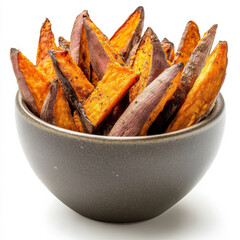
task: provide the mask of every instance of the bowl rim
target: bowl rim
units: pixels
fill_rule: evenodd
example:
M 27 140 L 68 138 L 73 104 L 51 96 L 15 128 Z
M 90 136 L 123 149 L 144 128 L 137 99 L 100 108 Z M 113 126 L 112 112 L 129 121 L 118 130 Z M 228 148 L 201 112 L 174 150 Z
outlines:
M 139 136 L 123 137 L 107 136 L 91 134 L 78 132 L 58 127 L 48 123 L 42 120 L 38 117 L 33 114 L 29 109 L 27 105 L 24 101 L 20 92 L 18 91 L 16 94 L 15 104 L 21 115 L 29 122 L 30 122 L 36 126 L 45 130 L 51 132 L 55 134 L 63 135 L 66 137 L 96 141 L 108 141 L 112 143 L 137 143 L 135 142 L 143 143 L 156 141 L 170 139 L 183 138 L 187 135 L 197 134 L 199 131 L 203 131 L 215 124 L 220 120 L 223 115 L 225 111 L 225 102 L 223 97 L 221 93 L 218 94 L 215 105 L 212 111 L 208 117 L 197 123 L 189 127 L 183 129 L 168 133 L 157 134 L 155 135 Z

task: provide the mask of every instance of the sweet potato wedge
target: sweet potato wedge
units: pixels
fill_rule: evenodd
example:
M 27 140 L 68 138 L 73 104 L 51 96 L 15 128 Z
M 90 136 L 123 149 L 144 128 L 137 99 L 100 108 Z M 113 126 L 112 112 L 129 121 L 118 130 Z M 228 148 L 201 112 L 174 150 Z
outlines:
M 54 34 L 51 29 L 51 22 L 47 19 L 46 19 L 41 28 L 40 33 L 38 45 L 37 54 L 36 64 L 39 70 L 40 70 L 47 75 L 51 82 L 55 77 L 56 79 L 56 75 L 50 58 L 48 52 L 50 50 L 57 50 L 60 48 L 56 46 Z
M 55 42 L 55 38 L 53 33 L 51 29 L 51 23 L 47 17 L 43 24 L 40 31 L 40 35 L 39 40 L 37 52 L 36 65 L 37 66 L 39 66 L 40 62 L 41 62 L 46 59 L 49 59 L 48 50 L 57 50 L 58 48 Z
M 175 56 L 175 48 L 173 43 L 171 42 L 166 38 L 164 38 L 161 43 L 162 45 L 162 47 L 165 53 L 167 60 L 171 62 L 174 60 Z
M 48 89 L 50 82 L 46 75 L 37 69 L 32 62 L 30 62 L 18 49 L 11 48 L 10 53 L 11 60 L 13 69 L 16 77 L 20 92 L 24 100 L 27 104 L 29 108 L 36 116 L 40 116 L 41 109 L 45 98 L 48 92 Z
M 45 121 L 51 124 L 53 124 L 59 127 L 71 130 L 77 131 L 77 127 L 75 125 L 71 112 L 71 110 L 67 101 L 64 93 L 60 83 L 57 78 L 52 81 L 52 82 L 50 86 L 50 89 L 47 96 L 46 97 L 42 108 L 40 118 Z
M 161 74 L 150 84 L 142 91 L 128 107 L 116 123 L 109 134 L 109 136 L 137 136 L 140 132 L 145 122 L 158 103 L 159 102 L 172 81 L 180 70 L 184 67 L 182 63 L 178 63 L 173 66 L 168 68 Z
M 71 51 L 70 50 L 70 42 L 63 37 L 61 35 L 58 39 L 59 47 L 63 50 Z
M 146 135 L 147 133 L 152 134 L 164 132 L 169 124 L 169 122 L 174 114 L 179 108 L 185 99 L 187 95 L 201 71 L 205 63 L 211 49 L 216 33 L 217 25 L 213 25 L 199 42 L 192 54 L 188 62 L 184 68 L 181 76 L 177 76 L 172 83 L 170 87 L 166 92 L 156 108 L 152 113 L 141 131 L 140 135 Z
M 72 110 L 77 112 L 78 115 L 82 124 L 83 128 L 86 133 L 91 133 L 94 131 L 94 127 L 86 115 L 81 102 L 86 99 L 93 89 L 93 87 L 89 81 L 86 78 L 80 69 L 72 59 L 70 55 L 67 51 L 48 51 L 53 64 L 56 74 L 58 78 L 61 83 L 62 88 L 69 103 Z
M 186 26 L 179 44 L 177 51 L 175 55 L 175 60 L 174 58 L 173 64 L 180 62 L 183 62 L 185 66 L 186 65 L 193 51 L 197 45 L 200 39 L 200 35 L 198 26 L 197 25 L 194 21 L 189 21 Z
M 140 77 L 138 82 L 130 89 L 129 94 L 129 101 L 132 102 L 138 94 L 140 94 L 146 86 L 150 84 L 159 74 L 169 66 L 164 52 L 162 48 L 161 42 L 159 40 L 157 36 L 149 26 L 145 32 L 143 37 L 139 45 L 134 62 L 132 68 L 136 72 L 140 72 Z
M 89 17 L 88 11 L 86 10 L 85 10 L 79 14 L 76 18 L 72 29 L 70 43 L 70 53 L 73 59 L 76 63 L 81 69 L 87 78 L 89 81 L 90 79 L 90 74 L 91 76 L 90 69 L 90 58 L 86 36 L 85 28 L 84 27 L 83 20 L 84 16 Z
M 174 118 L 171 122 L 166 131 L 166 132 L 170 132 L 182 129 L 190 126 L 197 122 L 208 110 L 214 101 L 221 87 L 225 77 L 227 64 L 227 52 L 228 48 L 227 46 L 227 42 L 219 42 L 215 49 L 208 58 L 205 65 L 189 93 L 188 94 L 186 99 Z
M 68 51 L 49 51 L 49 54 L 51 58 L 53 65 L 56 63 L 61 72 L 69 82 L 76 93 L 80 102 L 82 102 L 86 100 L 93 90 L 94 89 L 93 85 L 89 82 L 81 70 L 73 60 L 71 56 Z M 54 67 L 56 73 L 56 69 L 54 65 Z M 54 56 L 54 61 L 53 59 Z
M 97 86 L 89 97 L 83 105 L 86 113 L 89 119 L 96 129 L 102 121 L 111 113 L 113 109 L 121 100 L 125 96 L 129 89 L 139 78 L 139 74 L 136 73 L 129 68 L 125 66 L 121 66 L 121 65 L 117 63 L 113 63 L 109 62 L 107 70 L 102 80 L 98 82 Z
M 85 29 L 88 46 L 91 63 L 93 69 L 98 77 L 99 80 L 101 80 L 106 72 L 107 66 L 110 61 L 113 62 L 117 62 L 123 65 L 124 65 L 123 59 L 121 57 L 118 53 L 114 48 L 108 39 L 100 30 L 91 20 L 89 17 L 84 16 L 83 20 Z
M 133 12 L 121 26 L 114 34 L 111 38 L 110 41 L 113 46 L 122 57 L 123 57 L 124 61 L 126 61 L 132 48 L 140 41 L 144 22 L 144 9 L 141 5 Z

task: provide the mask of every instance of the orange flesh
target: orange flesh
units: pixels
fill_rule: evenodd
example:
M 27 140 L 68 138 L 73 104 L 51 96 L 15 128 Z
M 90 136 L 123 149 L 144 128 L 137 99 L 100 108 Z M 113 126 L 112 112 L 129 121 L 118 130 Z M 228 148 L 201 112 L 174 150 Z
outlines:
M 79 66 L 89 81 L 90 79 L 90 57 L 88 47 L 87 41 L 86 34 L 84 26 L 82 28 L 81 40 L 80 43 L 79 60 Z
M 196 23 L 192 21 L 190 21 L 187 25 L 184 32 L 183 36 L 179 45 L 179 47 L 176 53 L 175 58 L 173 62 L 173 64 L 180 62 L 183 62 L 185 66 L 187 64 L 188 60 L 192 53 L 194 49 L 197 45 L 200 40 L 199 28 L 198 27 Z
M 184 103 L 171 123 L 165 132 L 170 132 L 185 128 L 190 126 L 194 124 L 200 117 L 204 115 L 213 102 L 217 95 L 223 83 L 226 71 L 227 63 L 227 42 L 220 42 L 212 53 L 208 58 L 205 65 L 200 74 L 189 93 Z
M 139 74 L 137 74 L 127 67 L 124 67 L 118 64 L 109 63 L 105 74 L 101 81 L 99 81 L 97 86 L 95 89 L 86 101 L 83 106 L 85 110 L 87 116 L 93 125 L 96 127 L 105 119 L 117 104 L 125 95 L 130 87 L 135 83 L 139 76 Z
M 170 42 L 163 41 L 161 42 L 162 46 L 162 47 L 165 53 L 166 57 L 169 62 L 172 62 L 173 61 L 175 56 L 175 52 L 174 45 Z
M 141 13 L 141 11 L 135 11 L 125 22 L 117 31 L 110 40 L 110 41 L 113 46 L 117 51 L 119 53 L 124 49 L 133 35 L 135 30 L 138 25 Z
M 150 34 L 146 32 L 147 33 L 144 38 L 144 40 L 141 45 L 137 53 L 132 67 L 133 71 L 138 72 L 140 73 L 140 77 L 138 82 L 130 89 L 129 94 L 129 101 L 132 102 L 138 94 L 140 94 L 147 85 L 148 76 L 150 72 L 152 63 L 152 57 L 153 47 Z
M 94 88 L 94 86 L 88 81 L 86 77 L 81 70 L 73 60 L 69 53 L 67 51 L 61 52 L 55 52 L 54 55 L 55 56 L 58 63 L 58 65 L 60 69 L 63 74 L 68 80 L 75 91 L 78 97 L 79 101 L 81 101 L 82 102 L 86 100 L 89 95 L 90 95 Z
M 96 73 L 92 68 L 91 73 L 91 83 L 92 83 L 94 87 L 96 87 L 98 82 L 99 82 L 99 78 L 98 78 Z
M 80 119 L 76 111 L 75 110 L 73 117 L 75 125 L 77 128 L 79 132 L 83 132 L 84 133 L 85 132 Z
M 48 88 L 50 84 L 50 82 L 46 75 L 44 74 L 40 71 L 23 55 L 19 51 L 18 58 L 18 63 L 19 69 L 22 73 L 24 77 L 28 87 L 33 96 L 36 105 L 38 109 L 39 114 L 40 113 L 42 108 L 43 103 L 48 92 Z
M 58 48 L 55 42 L 54 34 L 53 33 L 51 29 L 51 24 L 49 20 L 47 19 L 46 19 L 40 31 L 40 35 L 38 47 L 37 54 L 36 65 L 38 66 L 40 63 L 42 61 L 49 57 L 48 52 L 48 50 L 57 50 Z
M 37 68 L 45 74 L 47 75 L 45 76 L 49 76 L 47 77 L 52 80 L 56 78 L 57 77 L 51 61 L 50 57 L 49 57 L 45 59 L 40 62 L 39 63 L 38 67 Z
M 121 64 L 124 64 L 123 60 L 116 50 L 112 45 L 108 39 L 92 21 L 88 18 L 87 18 L 89 26 L 93 30 L 97 37 L 99 41 L 103 47 L 108 56 L 110 60 L 110 61 L 117 62 Z
M 58 82 L 58 85 L 56 98 L 53 110 L 54 117 L 56 126 L 71 130 L 76 131 L 77 131 L 77 127 L 76 127 L 72 117 L 70 108 L 62 88 L 60 82 Z

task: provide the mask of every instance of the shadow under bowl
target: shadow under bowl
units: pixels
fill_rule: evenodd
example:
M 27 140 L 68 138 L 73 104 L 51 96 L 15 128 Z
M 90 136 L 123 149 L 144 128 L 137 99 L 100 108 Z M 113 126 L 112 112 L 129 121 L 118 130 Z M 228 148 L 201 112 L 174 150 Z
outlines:
M 147 220 L 159 215 L 168 209 L 189 193 L 205 173 L 215 157 L 222 139 L 225 120 L 225 110 L 223 97 L 219 93 L 214 109 L 207 118 L 191 127 L 171 133 L 140 137 L 112 137 L 93 135 L 70 131 L 48 124 L 32 114 L 23 100 L 20 93 L 16 95 L 16 123 L 20 141 L 25 154 L 32 168 L 40 179 L 51 192 L 66 205 L 83 216 L 100 221 L 113 222 L 131 222 Z

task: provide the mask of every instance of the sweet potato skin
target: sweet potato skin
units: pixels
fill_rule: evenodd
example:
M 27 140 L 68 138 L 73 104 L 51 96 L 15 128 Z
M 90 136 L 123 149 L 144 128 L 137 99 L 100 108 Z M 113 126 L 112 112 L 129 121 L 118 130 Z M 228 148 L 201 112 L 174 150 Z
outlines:
M 132 48 L 140 41 L 141 37 L 141 35 L 144 23 L 144 8 L 141 6 L 135 10 L 121 26 L 114 34 L 111 38 L 110 41 L 113 46 L 123 58 L 123 59 L 125 63 L 128 58 L 129 54 Z
M 190 126 L 197 122 L 208 110 L 211 106 L 219 91 L 223 83 L 225 77 L 227 64 L 227 42 L 219 42 L 219 43 L 211 54 L 208 58 L 205 65 L 196 81 L 188 94 L 186 99 L 174 118 L 171 122 L 166 131 L 166 132 L 170 132 L 182 129 Z
M 142 92 L 144 88 L 148 85 L 164 70 L 169 66 L 164 52 L 162 48 L 161 42 L 159 40 L 157 36 L 151 28 L 147 28 L 141 41 L 138 48 L 136 57 L 132 67 L 133 71 L 140 72 L 140 78 L 138 82 L 130 89 L 129 94 L 129 102 L 133 101 L 136 96 Z
M 18 84 L 20 92 L 31 111 L 37 116 L 41 115 L 40 114 L 43 103 L 48 91 L 48 89 L 50 82 L 48 78 L 33 65 L 19 50 L 12 48 L 10 51 L 10 55 L 13 68 Z
M 79 60 L 80 50 L 81 39 L 83 24 L 83 16 L 89 16 L 87 10 L 85 10 L 77 16 L 74 23 L 71 34 L 70 43 L 70 53 L 73 59 L 76 63 L 77 65 L 79 64 Z
M 70 41 L 70 53 L 74 61 L 81 69 L 87 78 L 89 81 L 90 79 L 90 58 L 89 54 L 88 45 L 86 37 L 86 34 L 83 22 L 83 18 L 85 17 L 89 17 L 88 11 L 86 10 L 85 10 L 79 14 L 76 18 L 72 29 Z
M 177 74 L 183 67 L 183 63 L 179 63 L 167 69 L 161 74 L 150 84 L 142 91 L 128 107 L 116 123 L 109 134 L 109 136 L 137 136 L 140 132 L 145 122 L 150 114 L 156 106 L 162 97 L 164 93 L 174 78 Z
M 149 134 L 161 133 L 165 131 L 173 115 L 179 108 L 181 106 L 187 95 L 201 71 L 205 63 L 211 49 L 216 33 L 217 25 L 213 25 L 199 42 L 193 52 L 180 77 L 178 77 L 173 82 L 173 88 L 166 92 L 166 94 L 161 101 L 157 107 L 159 114 L 154 115 L 155 118 L 148 122 L 148 126 L 145 126 L 145 132 L 140 134 L 146 134 L 148 128 L 149 130 Z M 154 124 L 150 124 L 155 120 Z M 149 129 L 150 125 L 152 127 Z M 168 93 L 171 92 L 171 94 Z
M 174 59 L 173 64 L 180 62 L 183 62 L 185 66 L 186 65 L 193 51 L 197 45 L 200 40 L 200 36 L 199 29 L 197 25 L 194 21 L 189 21 L 186 26 L 184 31 L 180 42 Z
M 107 66 L 109 62 L 117 62 L 120 64 L 124 65 L 123 59 L 121 57 L 111 44 L 107 37 L 103 34 L 97 26 L 93 23 L 89 17 L 84 17 L 83 20 L 88 46 L 91 63 L 92 67 L 96 74 L 99 80 L 101 80 L 106 72 Z

